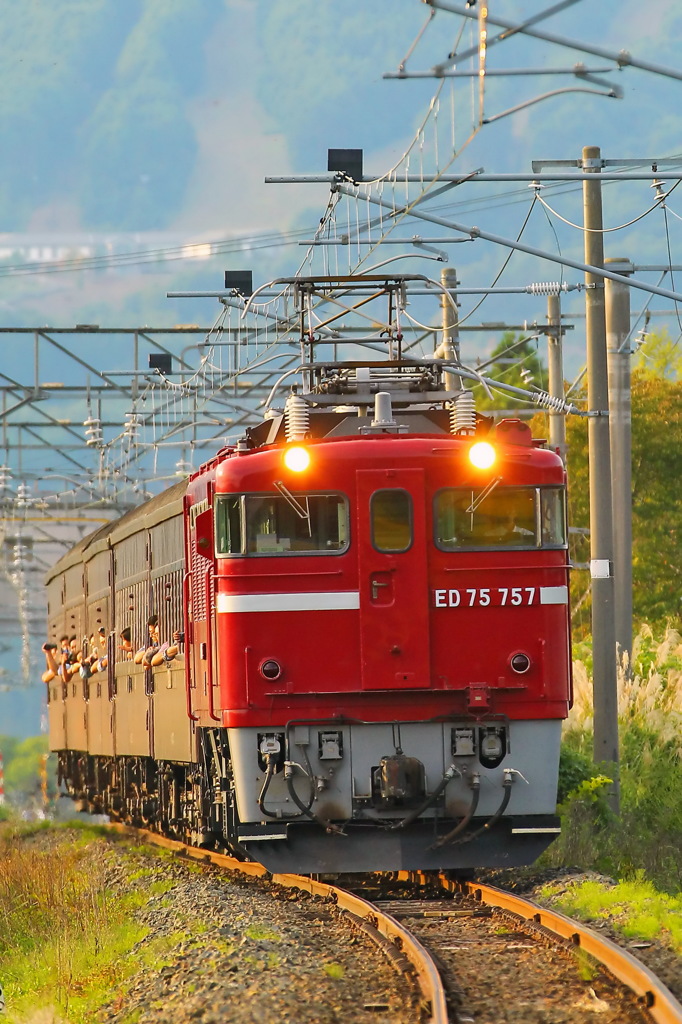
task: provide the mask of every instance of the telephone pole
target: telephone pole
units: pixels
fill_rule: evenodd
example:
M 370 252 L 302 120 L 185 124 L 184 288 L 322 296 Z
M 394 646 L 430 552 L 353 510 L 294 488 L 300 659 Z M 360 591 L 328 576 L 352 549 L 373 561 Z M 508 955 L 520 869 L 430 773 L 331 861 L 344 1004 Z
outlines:
M 611 808 L 619 813 L 617 671 L 614 608 L 613 542 L 609 408 L 604 282 L 600 277 L 587 271 L 586 276 L 586 320 L 590 523 L 592 600 L 594 739 L 594 757 L 596 762 L 607 762 L 614 766 L 614 784 L 610 794 Z M 602 200 L 599 173 L 602 167 L 600 148 L 591 146 L 582 150 L 582 167 L 588 176 L 583 184 L 585 264 L 599 268 L 604 266 Z

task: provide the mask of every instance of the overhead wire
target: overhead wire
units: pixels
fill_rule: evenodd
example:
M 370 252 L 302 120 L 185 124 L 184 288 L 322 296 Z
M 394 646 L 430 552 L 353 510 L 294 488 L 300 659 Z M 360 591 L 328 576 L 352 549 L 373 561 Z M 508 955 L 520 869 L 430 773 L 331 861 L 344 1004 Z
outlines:
M 494 288 L 497 283 L 500 279 L 510 261 L 516 252 L 511 248 L 501 267 L 490 286 L 490 289 Z M 529 220 L 535 205 L 536 196 L 534 195 L 520 230 L 516 238 L 517 243 L 521 239 Z M 488 296 L 484 295 L 468 314 L 459 320 L 459 325 L 464 324 L 480 307 L 486 300 Z
M 631 226 L 650 214 L 662 204 L 669 193 L 658 196 L 653 204 L 644 212 L 627 222 L 613 227 L 589 228 L 575 223 L 562 216 L 547 203 L 539 193 L 539 184 L 535 186 L 538 200 L 552 215 L 565 224 L 583 233 L 587 232 L 591 233 L 604 234 L 625 229 Z
M 668 267 L 671 277 L 672 290 L 675 290 L 674 274 L 672 260 L 670 239 L 670 235 L 666 204 L 663 202 L 660 208 L 663 210 L 666 242 L 666 246 L 668 257 Z M 674 306 L 676 317 L 680 330 L 680 334 L 670 350 L 673 351 L 682 339 L 682 323 L 680 319 L 679 307 L 678 303 L 674 299 Z

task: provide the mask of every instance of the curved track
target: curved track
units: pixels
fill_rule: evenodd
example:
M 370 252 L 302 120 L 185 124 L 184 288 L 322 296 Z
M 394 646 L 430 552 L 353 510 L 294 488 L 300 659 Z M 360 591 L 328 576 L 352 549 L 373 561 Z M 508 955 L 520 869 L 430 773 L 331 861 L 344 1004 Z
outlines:
M 519 897 L 491 886 L 480 885 L 476 883 L 452 883 L 444 880 L 446 886 L 465 890 L 487 905 L 507 910 L 560 939 L 566 940 L 592 957 L 600 963 L 627 988 L 634 992 L 656 1024 L 682 1024 L 682 1006 L 652 972 L 640 961 L 616 944 L 583 925 L 555 911 L 551 911 Z
M 109 826 L 117 831 L 133 834 L 152 844 L 171 850 L 182 856 L 213 864 L 224 869 L 258 877 L 268 877 L 275 883 L 285 887 L 296 888 L 322 897 L 331 898 L 348 917 L 351 924 L 361 928 L 381 947 L 399 970 L 412 975 L 420 990 L 425 1023 L 434 1024 L 449 1024 L 445 993 L 436 964 L 429 953 L 410 932 L 391 916 L 383 914 L 370 902 L 358 895 L 307 876 L 288 874 L 271 874 L 260 864 L 253 862 L 242 862 L 223 854 L 201 849 L 168 839 L 154 832 L 114 824 Z
M 595 960 L 636 997 L 641 1007 L 656 1024 L 682 1024 L 682 1006 L 650 970 L 625 950 L 588 928 L 564 916 L 511 893 L 479 883 L 455 881 L 444 876 L 414 872 L 400 872 L 387 876 L 390 881 L 451 895 L 459 893 L 471 896 L 482 905 L 503 911 L 523 921 L 526 927 L 537 936 L 581 950 Z M 399 970 L 411 975 L 420 989 L 425 1020 L 433 1024 L 448 1024 L 449 1019 L 445 992 L 437 966 L 429 951 L 394 917 L 360 895 L 307 876 L 288 874 L 271 875 L 261 864 L 238 861 L 228 856 L 186 845 L 151 832 L 112 824 L 113 829 L 133 833 L 151 843 L 174 851 L 180 855 L 253 876 L 268 876 L 277 884 L 333 899 L 348 916 L 352 924 L 363 929 L 381 946 Z M 381 889 L 384 876 L 370 876 Z

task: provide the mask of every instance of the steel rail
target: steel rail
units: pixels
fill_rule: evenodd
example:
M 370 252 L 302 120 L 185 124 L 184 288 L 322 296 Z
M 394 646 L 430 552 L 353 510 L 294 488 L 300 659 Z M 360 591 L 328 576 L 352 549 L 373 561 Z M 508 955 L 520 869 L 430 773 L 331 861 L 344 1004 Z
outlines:
M 146 842 L 172 851 L 181 856 L 254 877 L 266 877 L 275 884 L 331 899 L 347 915 L 351 922 L 357 921 L 365 930 L 376 930 L 386 941 L 390 950 L 402 953 L 414 970 L 422 998 L 428 1024 L 449 1024 L 445 994 L 439 972 L 430 954 L 413 935 L 391 916 L 383 913 L 371 903 L 357 895 L 307 876 L 271 873 L 259 863 L 239 861 L 226 855 L 198 848 L 147 830 L 112 822 L 108 827 L 115 831 L 141 838 Z
M 438 881 L 441 888 L 451 892 L 461 892 L 471 895 L 485 905 L 506 910 L 548 931 L 590 955 L 639 998 L 656 1024 L 682 1024 L 682 1005 L 648 967 L 621 947 L 587 927 L 557 912 L 543 907 L 531 901 L 495 887 L 472 882 L 457 881 L 440 876 Z M 399 879 L 426 882 L 427 876 L 420 873 L 400 872 Z

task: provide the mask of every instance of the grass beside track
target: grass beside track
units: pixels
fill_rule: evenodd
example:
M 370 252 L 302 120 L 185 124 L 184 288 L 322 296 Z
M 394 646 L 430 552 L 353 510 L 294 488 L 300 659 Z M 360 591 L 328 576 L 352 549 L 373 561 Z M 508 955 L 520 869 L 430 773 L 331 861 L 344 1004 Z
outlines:
M 553 907 L 574 918 L 589 922 L 606 920 L 626 938 L 633 940 L 662 941 L 682 956 L 682 895 L 674 896 L 657 891 L 652 884 L 642 879 L 620 882 L 612 885 L 596 880 L 589 880 L 566 885 L 565 881 L 560 884 L 560 892 L 555 885 L 546 885 L 541 892 L 542 896 L 551 900 Z
M 86 846 L 102 832 L 96 828 L 81 828 L 75 841 L 72 824 L 68 831 L 52 828 L 62 837 L 41 848 L 41 844 L 19 841 L 28 829 L 5 829 L 0 836 L 0 961 L 7 1008 L 6 1020 L 11 1024 L 30 1020 L 38 1008 L 51 1008 L 55 1017 L 73 1024 L 91 1024 L 95 1010 L 111 999 L 112 994 L 125 980 L 126 965 L 132 962 L 124 956 L 145 936 L 147 929 L 134 922 L 134 911 L 146 902 L 151 892 L 164 891 L 158 884 L 124 892 L 106 884 L 104 862 L 86 857 Z M 165 949 L 154 943 L 143 952 L 155 969 L 162 965 Z

